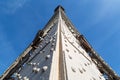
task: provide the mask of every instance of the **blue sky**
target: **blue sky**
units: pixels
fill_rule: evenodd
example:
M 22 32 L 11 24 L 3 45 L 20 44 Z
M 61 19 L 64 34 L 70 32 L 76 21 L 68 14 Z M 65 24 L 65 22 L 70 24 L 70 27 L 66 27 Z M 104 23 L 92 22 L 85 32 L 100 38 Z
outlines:
M 65 8 L 66 12 L 67 15 L 72 22 L 78 30 L 78 31 L 84 35 L 92 46 L 115 71 L 117 73 L 120 75 L 120 0 L 0 0 L 0 75 L 7 69 L 10 64 L 14 62 L 14 61 L 25 49 L 32 41 L 34 38 L 38 30 L 43 28 L 53 14 L 54 12 L 55 7 L 60 4 L 61 5 Z

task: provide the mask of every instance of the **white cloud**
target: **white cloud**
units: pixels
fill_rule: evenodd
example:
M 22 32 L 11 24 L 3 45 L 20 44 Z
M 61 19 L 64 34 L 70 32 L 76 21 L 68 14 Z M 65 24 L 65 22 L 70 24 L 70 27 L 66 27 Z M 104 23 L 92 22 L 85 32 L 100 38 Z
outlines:
M 100 3 L 96 5 L 96 9 L 92 10 L 94 11 L 89 13 L 92 13 L 90 15 L 90 19 L 92 20 L 89 20 L 87 25 L 91 26 L 88 28 L 90 28 L 95 25 L 101 21 L 107 17 L 105 16 L 110 17 L 111 17 L 119 13 L 120 13 L 119 9 L 120 5 L 120 0 L 102 0 L 100 1 L 96 1 Z
M 98 14 L 99 18 L 103 18 L 107 15 L 113 15 L 118 12 L 119 12 L 120 2 L 120 0 L 103 0 L 101 6 L 100 4 L 101 9 L 100 9 Z
M 0 1 L 0 7 L 1 5 L 0 10 L 1 11 L 2 11 L 6 13 L 13 13 L 20 8 L 22 8 L 25 4 L 25 3 L 29 1 L 30 0 L 6 0 L 8 1 L 4 0 L 6 1 Z

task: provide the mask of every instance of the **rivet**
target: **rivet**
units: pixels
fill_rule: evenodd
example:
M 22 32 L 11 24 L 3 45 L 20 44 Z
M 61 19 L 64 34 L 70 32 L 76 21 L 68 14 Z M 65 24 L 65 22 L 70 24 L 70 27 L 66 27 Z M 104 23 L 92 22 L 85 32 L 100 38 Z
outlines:
M 39 65 L 39 63 L 36 64 Z
M 43 51 L 40 51 L 40 53 L 43 53 Z
M 83 67 L 83 71 L 86 72 L 86 71 Z
M 51 51 L 55 50 L 53 49 L 55 48 L 51 48 Z
M 70 50 L 66 49 L 67 52 L 70 52 L 68 51 Z
M 52 40 L 54 39 L 50 38 L 50 42 L 54 41 Z
M 33 66 L 37 65 L 35 64 L 37 63 L 33 63 Z
M 17 77 L 21 76 L 19 75 L 21 74 L 17 74 Z
M 74 68 L 72 66 L 71 68 L 73 72 L 76 72 Z
M 68 55 L 71 60 L 73 58 L 69 55 Z
M 29 77 L 28 79 L 26 76 L 22 78 L 24 79 L 22 80 L 29 80 Z
M 32 61 L 30 64 L 31 65 L 33 65 Z
M 87 66 L 86 62 L 84 65 Z
M 39 72 L 40 70 L 40 68 L 34 67 L 33 70 L 33 72 Z
M 53 39 L 53 42 L 55 42 L 55 39 Z
M 19 73 L 14 73 L 15 76 L 19 75 L 17 74 Z
M 48 68 L 49 67 L 45 66 L 42 68 L 43 70 L 44 73 Z
M 40 37 L 39 36 L 40 40 L 44 40 L 44 38 Z
M 18 76 L 19 79 L 23 78 L 21 77 L 23 76 Z
M 33 69 L 34 73 L 37 69 L 37 67 L 34 67 Z
M 83 73 L 83 71 L 79 69 L 79 72 L 82 73 Z
M 52 43 L 52 46 L 56 45 L 54 44 L 56 43 Z
M 69 45 L 65 44 L 66 47 L 69 47 L 67 46 Z
M 42 50 L 43 54 L 45 51 L 46 50 Z
M 48 42 L 49 41 L 45 41 L 46 45 Z
M 39 72 L 40 70 L 40 68 L 37 68 L 36 71 Z
M 74 52 L 76 53 L 75 49 Z
M 42 45 L 40 45 L 40 48 L 42 48 Z
M 46 59 L 49 59 L 50 57 L 50 55 L 48 55 L 47 54 Z

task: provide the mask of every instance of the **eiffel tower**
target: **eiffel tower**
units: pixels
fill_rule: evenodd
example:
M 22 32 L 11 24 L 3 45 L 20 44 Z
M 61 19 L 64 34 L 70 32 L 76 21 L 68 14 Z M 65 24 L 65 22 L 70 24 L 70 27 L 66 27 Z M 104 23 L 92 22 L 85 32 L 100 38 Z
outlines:
M 45 26 L 42 30 L 39 30 L 31 44 L 26 48 L 26 49 L 15 61 L 4 73 L 0 78 L 0 80 L 120 80 L 120 78 L 107 64 L 97 53 L 88 42 L 85 37 L 76 30 L 74 26 L 68 18 L 65 13 L 65 12 L 64 8 L 60 5 L 54 10 L 54 14 L 52 17 Z

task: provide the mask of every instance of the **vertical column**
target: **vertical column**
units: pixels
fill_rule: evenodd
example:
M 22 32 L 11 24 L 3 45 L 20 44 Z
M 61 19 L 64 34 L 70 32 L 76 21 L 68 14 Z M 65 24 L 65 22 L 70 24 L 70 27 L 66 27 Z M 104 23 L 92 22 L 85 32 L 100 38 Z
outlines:
M 61 15 L 62 12 L 60 7 L 59 14 L 59 40 L 60 38 L 59 43 L 59 80 L 66 80 L 66 76 L 64 76 L 68 74 L 65 73 L 65 61 L 64 56 L 63 49 L 62 45 L 63 47 L 62 36 L 62 30 L 63 26 L 62 21 L 62 13 Z
M 57 35 L 56 44 L 55 51 L 53 51 L 53 56 L 51 66 L 50 76 L 49 80 L 59 80 L 59 39 L 60 41 L 59 36 L 59 21 L 57 21 L 57 27 L 56 25 L 57 29 Z

